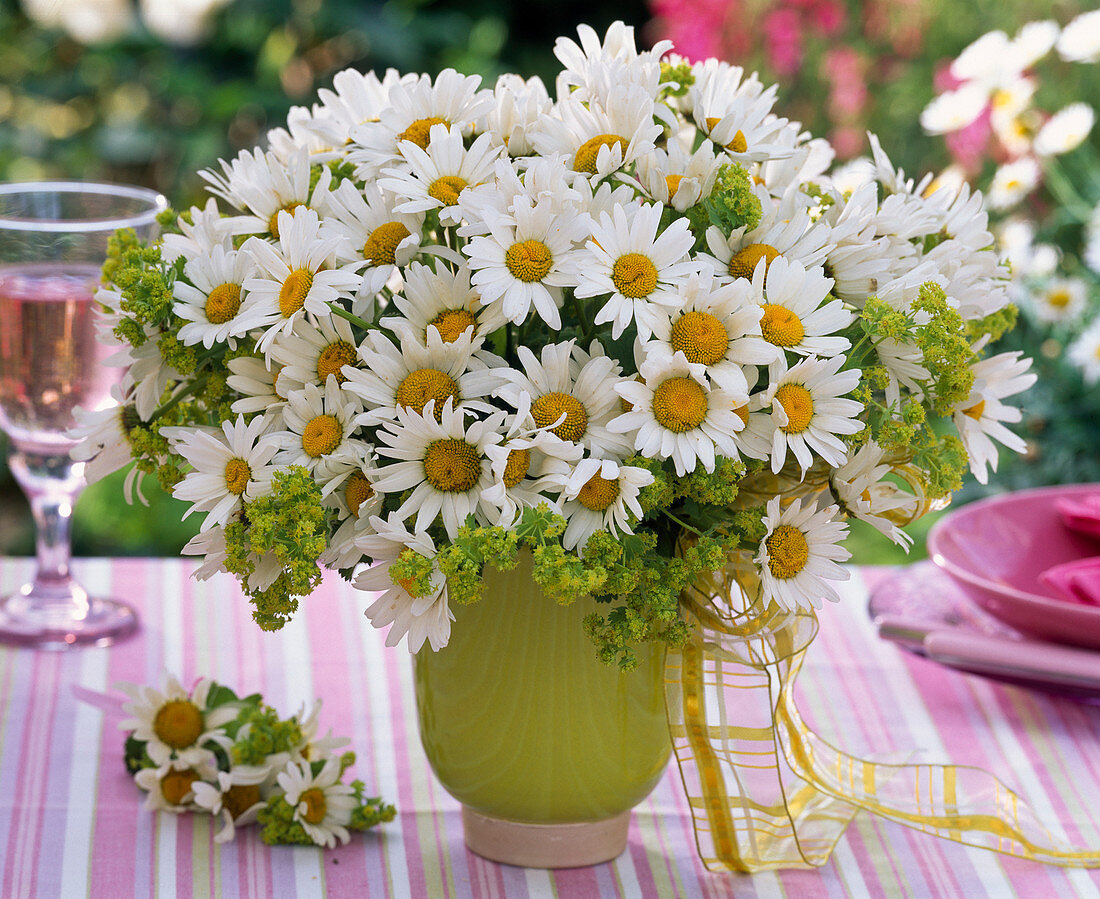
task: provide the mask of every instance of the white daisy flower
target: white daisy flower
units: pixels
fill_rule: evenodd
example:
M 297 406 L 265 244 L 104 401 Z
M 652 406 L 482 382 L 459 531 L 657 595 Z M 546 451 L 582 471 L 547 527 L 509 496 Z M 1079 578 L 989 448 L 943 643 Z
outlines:
M 808 269 L 822 264 L 833 247 L 829 226 L 823 222 L 814 222 L 806 209 L 801 206 L 798 191 L 792 191 L 777 201 L 765 195 L 762 199 L 763 212 L 759 225 L 749 232 L 743 227 L 735 229 L 727 238 L 716 225 L 707 229 L 706 242 L 711 255 L 701 253 L 701 258 L 710 262 L 720 277 L 751 279 L 761 259 L 768 265 L 779 256 L 798 262 Z M 761 187 L 757 195 L 764 193 Z
M 403 141 L 399 147 L 408 164 L 407 169 L 393 167 L 385 169 L 378 183 L 381 188 L 392 192 L 397 200 L 394 210 L 400 213 L 416 214 L 439 209 L 440 222 L 445 226 L 459 225 L 461 217 L 458 207 L 459 196 L 467 188 L 481 184 L 492 178 L 494 162 L 501 148 L 493 145 L 491 134 L 482 134 L 467 150 L 460 130 L 440 125 L 432 125 L 430 139 L 426 150 L 410 141 Z
M 812 500 L 796 499 L 781 510 L 781 498 L 777 496 L 768 501 L 763 523 L 767 530 L 754 560 L 759 567 L 764 601 L 773 602 L 790 611 L 821 607 L 824 600 L 838 602 L 840 598 L 832 582 L 850 579 L 850 572 L 838 564 L 850 558 L 850 552 L 841 545 L 848 535 L 848 525 L 835 519 L 839 509 L 834 504 L 818 511 Z
M 257 276 L 246 280 L 243 286 L 247 296 L 241 315 L 262 314 L 258 327 L 267 328 L 257 344 L 263 352 L 278 334 L 291 331 L 297 321 L 306 314 L 327 318 L 331 314 L 328 303 L 355 293 L 361 281 L 355 263 L 337 267 L 334 260 L 342 237 L 327 237 L 322 233 L 320 221 L 315 210 L 305 209 L 294 213 L 280 212 L 281 230 L 278 244 L 274 246 L 259 238 L 250 238 L 241 250 L 252 256 L 257 265 Z
M 79 407 L 74 410 L 75 426 L 67 432 L 70 439 L 77 441 L 70 451 L 70 457 L 75 461 L 85 463 L 83 474 L 86 483 L 94 483 L 134 461 L 128 435 L 131 428 L 142 422 L 133 405 L 127 404 L 118 385 L 112 385 L 111 396 L 116 405 L 101 410 L 85 410 Z M 129 487 L 126 495 L 131 496 Z
M 864 428 L 863 423 L 856 418 L 864 408 L 860 402 L 842 397 L 858 386 L 861 374 L 858 369 L 839 371 L 846 359 L 842 354 L 831 359 L 808 358 L 799 362 L 784 373 L 773 372 L 772 381 L 759 404 L 770 412 L 754 412 L 749 418 L 745 438 L 754 448 L 770 455 L 772 471 L 777 474 L 783 467 L 789 449 L 805 473 L 812 463 L 812 454 L 816 453 L 832 466 L 842 465 L 847 457 L 847 447 L 838 435 L 855 434 Z
M 559 101 L 552 115 L 545 116 L 529 131 L 529 140 L 541 156 L 561 154 L 567 157 L 573 170 L 594 178 L 602 179 L 629 166 L 639 158 L 652 152 L 662 127 L 654 121 L 654 100 L 649 93 L 636 85 L 623 85 L 606 106 L 586 104 L 578 97 L 567 97 Z
M 1089 324 L 1070 345 L 1067 352 L 1067 357 L 1080 371 L 1086 383 L 1093 386 L 1100 378 L 1100 319 L 1096 319 Z
M 386 646 L 397 646 L 405 635 L 410 653 L 417 653 L 426 641 L 435 652 L 447 645 L 454 616 L 449 610 L 446 579 L 435 562 L 436 548 L 427 530 L 408 531 L 395 514 L 391 513 L 387 521 L 374 515 L 368 520 L 374 532 L 365 534 L 360 539 L 360 546 L 373 563 L 371 567 L 361 568 L 353 584 L 360 590 L 382 592 L 365 613 L 375 629 L 388 628 Z M 411 584 L 394 582 L 388 570 L 393 562 L 412 553 L 417 553 L 434 562 L 426 595 L 415 597 L 408 591 Z
M 1068 105 L 1056 113 L 1042 125 L 1035 137 L 1033 144 L 1034 152 L 1041 157 L 1064 154 L 1078 147 L 1088 136 L 1095 121 L 1095 113 L 1092 107 L 1082 101 Z
M 434 81 L 427 74 L 391 85 L 388 95 L 389 104 L 377 114 L 378 121 L 367 121 L 352 130 L 354 146 L 347 158 L 356 168 L 357 178 L 371 182 L 383 169 L 400 162 L 404 154 L 400 147 L 402 142 L 411 142 L 423 150 L 428 149 L 432 126 L 442 125 L 446 128 L 454 128 L 463 136 L 470 136 L 476 122 L 489 114 L 493 107 L 494 98 L 492 91 L 480 89 L 481 77 L 476 75 L 464 76 L 450 68 L 442 70 Z
M 1036 160 L 1029 156 L 1025 156 L 1000 166 L 995 173 L 989 187 L 988 200 L 991 207 L 998 210 L 1008 209 L 1016 205 L 1037 186 L 1041 177 L 1041 170 Z
M 359 460 L 357 448 L 351 437 L 358 425 L 357 417 L 362 409 L 354 396 L 340 388 L 334 375 L 329 375 L 323 389 L 312 383 L 306 384 L 302 390 L 291 391 L 283 411 L 284 430 L 271 432 L 264 439 L 279 449 L 272 461 L 278 467 L 297 465 L 305 467 L 320 485 L 323 497 L 335 489 Z
M 989 91 L 985 85 L 974 82 L 966 82 L 955 89 L 945 91 L 937 96 L 925 107 L 920 116 L 920 124 L 928 134 L 945 134 L 961 130 L 974 122 L 989 105 Z
M 117 686 L 131 698 L 122 705 L 122 711 L 129 716 L 119 723 L 119 728 L 132 733 L 135 740 L 146 743 L 146 752 L 158 768 L 170 765 L 180 770 L 203 766 L 213 758 L 213 751 L 206 745 L 213 742 L 227 749 L 232 742 L 225 734 L 224 725 L 236 718 L 239 710 L 235 704 L 228 703 L 212 708 L 207 707 L 209 693 L 214 681 L 208 678 L 200 678 L 191 690 L 186 690 L 175 676 L 167 675 L 163 690 L 119 682 Z
M 622 206 L 616 206 L 611 217 L 602 213 L 583 254 L 576 259 L 576 296 L 580 298 L 611 295 L 592 320 L 597 324 L 613 322 L 612 337 L 617 340 L 632 321 L 641 338 L 646 339 L 652 331 L 652 323 L 661 308 L 674 309 L 680 306 L 679 289 L 700 267 L 687 256 L 695 240 L 685 219 L 678 218 L 658 236 L 663 207 L 658 204 L 641 204 L 631 216 Z
M 515 324 L 522 324 L 533 309 L 550 328 L 556 331 L 562 326 L 559 309 L 563 302 L 563 288 L 574 284 L 573 264 L 578 252 L 574 246 L 587 236 L 587 222 L 579 216 L 555 212 L 547 206 L 534 206 L 526 197 L 515 197 L 511 217 L 498 219 L 492 223 L 489 236 L 474 237 L 462 250 L 470 258 L 471 282 L 481 293 L 481 301 L 485 306 L 499 306 L 501 316 Z
M 1022 438 L 1008 430 L 1001 422 L 1017 423 L 1023 416 L 1018 408 L 1005 405 L 1000 400 L 1027 390 L 1037 379 L 1036 373 L 1028 371 L 1032 360 L 1022 357 L 1020 352 L 1007 352 L 981 359 L 971 367 L 975 378 L 969 397 L 955 408 L 953 421 L 968 454 L 971 470 L 977 480 L 983 484 L 987 483 L 987 466 L 995 472 L 997 468 L 998 455 L 994 440 L 1017 452 L 1025 452 L 1026 445 Z
M 230 410 L 238 414 L 262 413 L 269 423 L 272 430 L 282 429 L 282 413 L 288 388 L 299 389 L 305 385 L 281 378 L 281 366 L 270 361 L 250 356 L 241 356 L 230 360 L 227 364 L 231 374 L 226 378 L 227 386 L 241 397 L 233 402 Z
M 487 397 L 502 383 L 501 368 L 490 368 L 476 358 L 472 332 L 464 331 L 453 342 L 445 343 L 436 328 L 430 328 L 423 346 L 414 338 L 409 328 L 402 328 L 394 321 L 399 341 L 397 346 L 379 330 L 370 331 L 358 350 L 363 364 L 361 369 L 345 369 L 346 379 L 344 389 L 360 398 L 366 411 L 361 422 L 372 425 L 395 420 L 400 408 L 419 415 L 433 399 L 436 417 L 441 416 L 444 402 L 450 400 L 454 408 L 490 413 L 495 408 L 479 398 Z
M 609 429 L 633 440 L 633 448 L 647 458 L 672 459 L 678 476 L 693 472 L 700 463 L 707 472 L 714 472 L 716 456 L 738 459 L 740 455 L 735 435 L 745 427 L 745 422 L 735 410 L 747 404 L 749 396 L 706 385 L 704 378 L 679 351 L 670 359 L 647 359 L 640 368 L 641 380 L 621 380 L 615 388 L 618 394 L 632 409 L 610 421 Z
M 620 534 L 632 534 L 631 521 L 638 521 L 644 515 L 637 498 L 640 490 L 655 480 L 653 473 L 643 468 L 623 465 L 616 461 L 596 458 L 585 458 L 573 464 L 564 460 L 554 460 L 550 462 L 551 469 L 546 481 L 547 487 L 561 491 L 562 512 L 568 522 L 562 541 L 565 548 L 583 550 L 592 534 L 599 530 L 607 531 L 616 537 Z
M 691 277 L 682 289 L 682 306 L 678 311 L 654 319 L 653 339 L 644 345 L 645 359 L 660 356 L 668 358 L 681 352 L 689 363 L 703 366 L 707 377 L 720 386 L 739 395 L 747 395 L 750 388 L 749 379 L 755 382 L 757 365 L 766 365 L 778 358 L 780 350 L 762 337 L 760 324 L 764 311 L 756 301 L 749 283 L 741 280 L 724 285 L 717 285 L 709 271 Z
M 730 158 L 745 165 L 791 155 L 793 149 L 783 141 L 782 136 L 789 123 L 787 119 L 778 117 L 771 112 L 777 93 L 776 84 L 765 89 L 755 73 L 730 90 L 729 78 L 705 79 L 694 86 L 693 116 L 699 129 Z
M 143 807 L 146 811 L 164 811 L 176 814 L 192 810 L 195 806 L 195 786 L 202 781 L 202 774 L 194 768 L 188 767 L 179 768 L 171 765 L 140 769 L 135 775 L 134 780 L 137 786 L 147 792 Z M 208 763 L 202 767 L 206 770 L 211 769 L 214 765 Z
M 211 197 L 203 208 L 192 206 L 189 211 L 191 222 L 182 215 L 178 216 L 176 224 L 181 233 L 166 233 L 161 238 L 162 258 L 170 264 L 174 264 L 181 256 L 190 259 L 204 255 L 216 246 L 223 246 L 227 237 L 232 237 L 232 228 L 228 225 L 229 219 L 222 216 L 215 199 Z
M 1088 285 L 1083 279 L 1076 277 L 1052 279 L 1040 289 L 1030 292 L 1027 308 L 1031 310 L 1039 320 L 1050 323 L 1071 322 L 1080 316 L 1087 305 L 1088 293 Z
M 683 147 L 677 139 L 671 139 L 665 149 L 657 149 L 651 154 L 640 159 L 638 165 L 638 176 L 650 196 L 656 201 L 682 212 L 697 204 L 710 195 L 718 170 L 726 160 L 716 156 L 711 144 L 705 142 L 693 152 Z
M 406 266 L 419 253 L 424 221 L 424 213 L 407 213 L 395 211 L 395 198 L 386 194 L 373 182 L 368 182 L 361 192 L 350 180 L 345 180 L 327 198 L 323 212 L 325 220 L 336 224 L 348 241 L 340 253 L 342 262 L 366 262 L 357 296 L 362 300 L 368 300 L 376 296 L 393 276 L 397 268 Z
M 339 758 L 327 759 L 320 772 L 314 775 L 309 762 L 291 763 L 277 777 L 277 782 L 284 792 L 285 800 L 294 810 L 293 819 L 301 825 L 313 842 L 326 848 L 334 848 L 337 843 L 346 844 L 350 838 L 346 825 L 350 823 L 352 812 L 356 806 L 353 787 L 340 783 L 341 768 Z
M 494 91 L 495 103 L 487 118 L 487 131 L 506 147 L 509 157 L 524 157 L 533 155 L 535 151 L 530 139 L 530 130 L 551 111 L 552 105 L 546 86 L 538 76 L 525 80 L 516 74 L 503 74 L 497 80 Z
M 1100 273 L 1100 202 L 1093 209 L 1085 229 L 1085 245 L 1081 254 L 1082 261 L 1095 273 Z
M 392 68 L 386 70 L 381 80 L 373 70 L 363 73 L 353 69 L 346 69 L 333 76 L 333 89 L 321 88 L 317 92 L 321 108 L 325 114 L 313 116 L 303 125 L 318 137 L 322 144 L 344 153 L 346 145 L 351 141 L 353 131 L 361 124 L 378 120 L 383 110 L 390 106 L 390 93 L 396 84 L 408 85 L 416 81 L 416 74 L 402 75 Z
M 842 509 L 850 515 L 869 524 L 908 551 L 914 539 L 901 528 L 891 516 L 901 515 L 906 519 L 915 511 L 917 498 L 901 489 L 896 482 L 888 479 L 893 469 L 884 460 L 884 451 L 875 441 L 869 441 L 853 453 L 849 453 L 846 463 L 830 471 L 830 486 Z
M 350 323 L 342 318 L 333 316 L 314 320 L 300 319 L 291 332 L 285 333 L 272 342 L 269 353 L 270 362 L 279 369 L 279 379 L 285 379 L 284 388 L 292 381 L 298 390 L 307 383 L 324 385 L 331 374 L 341 386 L 348 379 L 343 370 L 344 366 L 356 367 L 359 363 L 358 351 Z
M 800 355 L 837 356 L 851 347 L 848 339 L 835 334 L 852 323 L 853 317 L 840 299 L 830 299 L 831 279 L 825 277 L 820 268 L 805 269 L 800 263 L 779 256 L 770 263 L 759 262 L 752 277 L 753 298 L 764 310 L 759 325 L 763 339 L 778 348 Z
M 303 147 L 284 159 L 271 152 L 242 150 L 232 164 L 220 159 L 222 174 L 208 170 L 200 171 L 198 175 L 208 182 L 209 191 L 247 214 L 226 219 L 222 227 L 234 234 L 266 235 L 278 241 L 283 226 L 278 215 L 284 211 L 293 213 L 300 208 L 311 208 L 316 199 L 327 193 L 331 179 L 331 170 L 324 168 L 320 179 L 311 192 L 311 161 L 309 151 Z
M 205 531 L 201 531 L 181 549 L 182 555 L 203 556 L 202 564 L 191 574 L 196 580 L 206 580 L 216 574 L 224 572 L 224 564 L 228 556 L 225 538 L 224 527 L 216 526 Z M 250 552 L 247 557 L 254 567 L 253 573 L 247 577 L 247 588 L 254 590 L 265 590 L 271 586 L 282 572 L 282 565 L 272 551 L 261 556 L 254 552 Z
M 398 461 L 379 466 L 374 488 L 381 493 L 412 492 L 395 513 L 402 521 L 416 511 L 416 530 L 426 529 L 440 516 L 449 538 L 453 539 L 471 514 L 483 525 L 498 521 L 500 510 L 485 499 L 484 493 L 492 484 L 491 468 L 485 448 L 500 442 L 505 413 L 498 412 L 481 421 L 465 424 L 465 410 L 455 408 L 449 397 L 443 405 L 441 417 L 437 421 L 434 411 L 435 400 L 430 400 L 422 415 L 404 407 L 397 407 L 397 422 L 388 422 L 376 433 L 380 443 L 378 454 Z
M 548 430 L 538 428 L 530 414 L 529 397 L 525 394 L 523 398 L 524 405 L 514 415 L 501 444 L 486 447 L 486 453 L 490 461 L 494 484 L 485 494 L 486 500 L 501 508 L 500 526 L 510 528 L 515 524 L 526 507 L 534 508 L 543 502 L 560 515 L 561 509 L 557 501 L 550 499 L 542 492 L 552 463 L 559 461 L 571 463 L 578 461 L 583 455 L 582 445 L 562 439 Z
M 269 492 L 275 468 L 270 464 L 277 447 L 262 440 L 269 424 L 262 415 L 247 423 L 239 414 L 236 420 L 223 422 L 220 430 L 188 427 L 163 428 L 161 434 L 169 440 L 174 452 L 183 457 L 193 468 L 173 489 L 173 496 L 192 504 L 184 514 L 184 519 L 193 512 L 207 512 L 200 530 L 206 530 L 215 525 L 226 525 L 234 514 L 240 511 L 245 503 Z
M 338 525 L 329 540 L 326 549 L 319 558 L 320 562 L 330 568 L 341 569 L 351 568 L 361 561 L 362 550 L 358 543 L 359 539 L 365 535 L 371 533 L 370 518 L 381 510 L 383 496 L 373 489 L 372 480 L 377 474 L 371 450 L 367 450 L 368 459 L 361 462 L 359 467 L 352 469 L 342 483 L 325 498 L 325 505 L 334 510 Z
M 191 785 L 194 795 L 194 805 L 215 817 L 221 817 L 221 827 L 213 838 L 219 844 L 234 840 L 236 827 L 251 824 L 257 820 L 259 811 L 267 804 L 261 793 L 260 785 L 268 778 L 268 769 L 263 767 L 236 765 L 229 771 L 218 771 L 214 782 L 197 781 Z
M 624 456 L 630 452 L 630 442 L 609 430 L 609 421 L 620 412 L 619 400 L 612 387 L 620 378 L 621 369 L 616 361 L 604 354 L 598 343 L 593 342 L 591 356 L 572 341 L 544 346 L 538 358 L 524 345 L 516 349 L 523 372 L 505 367 L 499 372 L 506 382 L 495 393 L 517 410 L 529 409 L 535 427 L 549 431 L 560 439 L 582 445 L 593 455 Z
M 403 317 L 388 317 L 380 320 L 382 327 L 397 330 L 404 326 L 414 332 L 418 341 L 423 345 L 427 344 L 429 330 L 436 332 L 444 343 L 453 343 L 469 331 L 471 346 L 481 346 L 490 335 L 505 323 L 500 305 L 490 307 L 483 303 L 479 293 L 471 285 L 469 268 L 463 265 L 452 271 L 444 269 L 437 271 L 430 267 L 414 262 L 406 269 L 404 289 L 393 297 L 392 304 Z
M 1062 30 L 1057 42 L 1057 50 L 1062 59 L 1073 62 L 1092 63 L 1100 61 L 1100 9 L 1080 14 L 1070 21 Z
M 185 279 L 177 279 L 173 286 L 174 303 L 173 311 L 187 322 L 178 330 L 178 337 L 184 344 L 193 345 L 200 343 L 208 349 L 216 342 L 235 347 L 236 339 L 261 323 L 262 317 L 254 314 L 251 318 L 240 315 L 242 300 L 242 286 L 255 270 L 252 256 L 220 246 L 213 246 L 207 253 L 187 259 L 184 268 Z

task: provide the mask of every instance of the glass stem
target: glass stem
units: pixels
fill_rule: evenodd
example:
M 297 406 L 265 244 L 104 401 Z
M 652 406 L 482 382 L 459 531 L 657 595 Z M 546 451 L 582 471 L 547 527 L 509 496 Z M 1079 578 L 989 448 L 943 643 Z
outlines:
M 35 582 L 45 588 L 57 588 L 58 600 L 71 602 L 70 586 L 71 534 L 72 514 L 76 499 L 83 488 L 83 464 L 72 461 L 67 455 L 22 451 L 13 454 L 10 459 L 10 469 L 29 500 L 36 527 L 36 547 L 37 567 Z

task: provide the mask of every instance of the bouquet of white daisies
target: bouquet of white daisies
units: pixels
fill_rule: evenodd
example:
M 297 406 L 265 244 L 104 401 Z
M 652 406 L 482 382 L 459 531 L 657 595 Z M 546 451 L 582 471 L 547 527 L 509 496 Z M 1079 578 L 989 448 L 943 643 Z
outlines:
M 968 466 L 979 479 L 997 462 L 994 441 L 1020 446 L 1004 424 L 1020 417 L 1004 400 L 1029 386 L 1028 360 L 988 348 L 1015 320 L 979 195 L 906 179 L 872 138 L 873 164 L 830 174 L 831 148 L 772 111 L 776 90 L 717 59 L 689 65 L 663 44 L 639 53 L 631 29 L 618 23 L 601 40 L 589 27 L 554 48 L 563 65 L 552 95 L 540 80 L 503 75 L 492 88 L 449 69 L 431 76 L 341 72 L 312 108 L 296 108 L 268 145 L 204 173 L 213 197 L 206 206 L 168 217 L 161 242 L 147 247 L 120 233 L 105 270 L 104 329 L 122 341 L 126 373 L 115 410 L 88 416 L 78 453 L 93 478 L 136 459 L 134 480 L 151 473 L 205 518 L 185 552 L 200 556 L 199 578 L 224 569 L 238 575 L 262 627 L 279 627 L 330 567 L 379 595 L 365 612 L 396 643 L 446 645 L 455 604 L 479 600 L 484 567 L 513 567 L 520 551 L 533 553 L 535 581 L 562 602 L 588 592 L 604 604 L 585 623 L 601 657 L 629 668 L 638 641 L 685 639 L 679 592 L 736 553 L 759 574 L 763 601 L 794 610 L 837 597 L 848 517 L 860 518 L 903 545 L 902 525 L 959 486 Z

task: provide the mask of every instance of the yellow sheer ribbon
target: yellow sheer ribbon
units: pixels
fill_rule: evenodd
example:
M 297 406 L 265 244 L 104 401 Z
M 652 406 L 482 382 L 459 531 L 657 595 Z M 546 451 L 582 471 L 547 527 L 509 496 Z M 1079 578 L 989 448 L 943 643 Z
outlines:
M 732 556 L 726 570 L 684 592 L 680 604 L 694 626 L 693 639 L 679 651 L 669 651 L 666 669 L 666 700 L 671 738 L 692 812 L 700 857 L 709 869 L 748 871 L 823 865 L 854 814 L 861 809 L 955 842 L 1067 867 L 1100 867 L 1100 850 L 1077 849 L 1051 834 L 1017 795 L 989 772 L 972 767 L 922 764 L 892 764 L 853 757 L 830 745 L 806 726 L 794 705 L 793 688 L 805 653 L 818 631 L 813 611 L 790 613 L 760 603 L 759 575 L 749 553 Z

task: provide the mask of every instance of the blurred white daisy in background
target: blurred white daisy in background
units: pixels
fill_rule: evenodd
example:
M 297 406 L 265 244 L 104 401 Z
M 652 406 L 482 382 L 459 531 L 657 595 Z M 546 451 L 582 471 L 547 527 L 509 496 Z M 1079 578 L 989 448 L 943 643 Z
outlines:
M 1088 296 L 1088 285 L 1083 279 L 1075 277 L 1053 279 L 1029 293 L 1027 307 L 1039 320 L 1050 323 L 1068 323 L 1079 317 L 1086 307 Z
M 1040 157 L 1064 154 L 1077 148 L 1087 137 L 1095 122 L 1095 113 L 1092 107 L 1086 103 L 1076 101 L 1055 113 L 1041 126 L 1033 141 L 1034 152 Z
M 1039 184 L 1041 173 L 1040 167 L 1034 157 L 1026 156 L 1000 166 L 995 173 L 989 187 L 988 202 L 992 208 L 1000 210 L 1008 209 L 1016 205 Z
M 1068 347 L 1067 357 L 1080 371 L 1086 383 L 1092 385 L 1100 381 L 1100 319 L 1096 319 L 1085 328 Z
M 1080 14 L 1064 27 L 1057 41 L 1057 51 L 1062 58 L 1068 61 L 1090 63 L 1100 61 L 1100 9 Z

